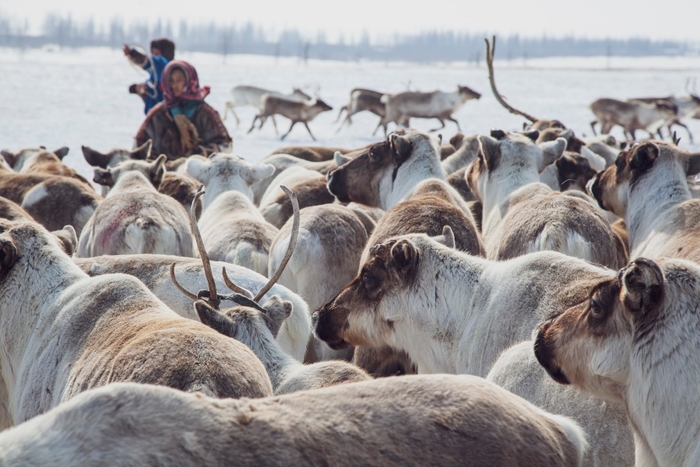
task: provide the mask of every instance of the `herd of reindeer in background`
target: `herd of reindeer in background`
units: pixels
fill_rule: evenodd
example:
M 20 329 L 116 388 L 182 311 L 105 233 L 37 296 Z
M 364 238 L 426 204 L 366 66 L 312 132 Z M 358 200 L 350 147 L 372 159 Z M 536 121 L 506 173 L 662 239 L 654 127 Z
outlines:
M 453 121 L 461 132 L 459 122 L 452 116 L 470 100 L 479 99 L 482 95 L 466 86 L 457 85 L 457 90 L 450 92 L 437 91 L 429 92 L 408 91 L 392 94 L 361 88 L 351 90 L 349 103 L 341 107 L 335 123 L 337 123 L 345 111 L 345 117 L 338 128 L 338 132 L 347 124 L 352 124 L 352 116 L 365 110 L 381 118 L 372 136 L 382 127 L 386 138 L 388 125 L 392 123 L 402 127 L 409 127 L 411 118 L 437 119 L 441 126 L 430 131 L 437 131 L 445 127 L 445 121 Z M 600 125 L 601 134 L 608 135 L 614 126 L 620 126 L 628 139 L 634 141 L 638 130 L 646 131 L 651 139 L 657 135 L 662 138 L 661 128 L 666 127 L 671 137 L 673 124 L 683 127 L 688 132 L 689 142 L 693 142 L 693 135 L 682 120 L 688 118 L 700 119 L 700 100 L 693 80 L 693 90 L 689 89 L 690 79 L 685 84 L 688 96 L 630 98 L 625 101 L 609 98 L 600 98 L 589 105 L 596 119 L 591 122 L 592 132 L 596 135 L 596 125 Z M 302 123 L 315 141 L 308 124 L 320 113 L 333 109 L 318 96 L 313 98 L 300 89 L 294 88 L 291 94 L 287 94 L 247 85 L 240 85 L 231 89 L 232 99 L 225 104 L 224 119 L 231 113 L 240 125 L 240 120 L 235 111 L 235 107 L 252 106 L 260 112 L 255 116 L 248 133 L 252 132 L 259 120 L 258 131 L 262 128 L 267 119 L 271 117 L 276 133 L 278 132 L 274 115 L 283 115 L 292 121 L 289 131 L 281 137 L 283 141 L 297 123 Z M 535 129 L 542 126 L 537 124 L 538 119 L 509 105 L 498 92 L 495 86 L 493 64 L 494 44 L 490 49 L 487 44 L 487 63 L 491 86 L 497 100 L 512 113 L 524 117 L 534 124 L 529 127 Z
M 81 150 L 103 192 L 62 162 L 69 149 L 1 151 L 6 164 L 0 165 L 0 466 L 149 465 L 172 466 L 389 465 L 503 467 L 559 466 L 688 467 L 700 465 L 700 354 L 700 183 L 700 152 L 689 152 L 668 141 L 619 142 L 607 132 L 618 124 L 632 140 L 636 130 L 646 130 L 651 138 L 685 118 L 700 116 L 700 98 L 600 99 L 591 105 L 604 135 L 579 139 L 561 120 L 537 118 L 509 105 L 497 91 L 493 67 L 495 38 L 486 53 L 491 88 L 500 105 L 529 121 L 520 132 L 495 129 L 488 134 L 443 137 L 410 128 L 394 130 L 381 141 L 351 149 L 312 145 L 278 148 L 256 164 L 226 152 L 170 160 L 163 154 L 151 154 L 151 141 L 135 149 Z M 389 122 L 407 126 L 411 118 L 437 118 L 444 125 L 459 107 L 481 95 L 462 85 L 454 92 L 384 94 L 355 88 L 340 128 L 363 109 L 377 114 L 386 133 Z M 238 87 L 226 111 L 250 104 L 259 109 L 250 131 L 280 114 L 305 125 L 330 106 L 296 89 L 288 96 L 252 87 Z

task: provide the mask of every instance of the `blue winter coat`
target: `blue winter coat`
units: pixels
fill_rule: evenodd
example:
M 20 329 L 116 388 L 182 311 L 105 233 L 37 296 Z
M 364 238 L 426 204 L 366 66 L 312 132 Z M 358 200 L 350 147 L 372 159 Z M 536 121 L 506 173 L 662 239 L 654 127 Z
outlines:
M 152 68 L 150 59 L 146 61 L 142 68 L 149 72 L 149 78 L 146 83 L 147 87 L 147 95 L 143 98 L 145 105 L 145 114 L 147 114 L 152 108 L 163 100 L 163 92 L 162 77 L 163 71 L 169 61 L 164 56 L 151 56 L 155 70 Z M 156 84 L 155 89 L 151 87 L 154 83 Z

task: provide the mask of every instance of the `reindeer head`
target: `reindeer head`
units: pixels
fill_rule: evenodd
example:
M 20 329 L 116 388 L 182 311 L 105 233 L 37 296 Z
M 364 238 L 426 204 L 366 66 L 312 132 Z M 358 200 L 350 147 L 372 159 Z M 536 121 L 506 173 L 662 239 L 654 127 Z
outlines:
M 293 307 L 291 302 L 282 300 L 279 296 L 275 295 L 265 302 L 261 308 L 254 302 L 246 306 L 241 305 L 219 311 L 212 307 L 202 300 L 195 302 L 194 307 L 202 323 L 227 336 L 243 342 L 250 342 L 250 336 L 256 336 L 269 333 L 275 339 L 283 323 L 291 314 Z
M 418 281 L 422 258 L 421 243 L 430 240 L 426 235 L 406 235 L 371 247 L 369 258 L 362 267 L 358 276 L 339 293 L 332 301 L 315 311 L 312 318 L 316 335 L 334 349 L 341 349 L 353 345 L 376 347 L 387 344 L 391 344 L 395 330 L 395 320 L 407 318 L 401 313 L 407 313 L 402 298 Z M 454 245 L 454 237 L 451 229 L 447 226 L 443 231 L 443 236 L 433 238 L 444 245 Z
M 20 172 L 25 165 L 30 161 L 34 161 L 38 158 L 48 161 L 53 161 L 60 162 L 69 152 L 69 147 L 62 147 L 52 152 L 43 147 L 38 148 L 27 148 L 15 153 L 5 150 L 0 151 L 8 165 L 17 172 Z
M 207 194 L 204 198 L 204 210 L 217 195 L 224 191 L 232 190 L 240 192 L 247 196 L 252 202 L 253 192 L 250 185 L 273 175 L 275 171 L 275 167 L 269 164 L 251 164 L 239 156 L 221 153 L 215 153 L 207 159 L 194 157 L 187 160 L 187 173 L 200 182 L 207 186 Z
M 602 208 L 612 212 L 621 217 L 626 215 L 629 197 L 633 195 L 640 183 L 644 182 L 645 186 L 642 191 L 651 189 L 646 184 L 651 183 L 656 190 L 670 182 L 679 182 L 684 183 L 685 178 L 700 173 L 700 153 L 692 154 L 681 150 L 673 144 L 658 141 L 639 143 L 627 150 L 620 152 L 614 164 L 596 175 L 589 183 L 587 187 L 588 191 L 597 201 Z
M 507 133 L 501 130 L 492 130 L 490 136 L 479 136 L 480 145 L 477 158 L 471 165 L 466 174 L 467 182 L 474 193 L 483 201 L 490 199 L 497 200 L 506 187 L 507 182 L 515 183 L 514 187 L 518 187 L 522 184 L 539 181 L 539 173 L 562 156 L 567 144 L 565 139 L 561 138 L 538 145 L 534 143 L 539 137 L 539 131 L 532 131 L 524 134 L 512 133 Z
M 158 189 L 163 179 L 165 172 L 165 163 L 167 159 L 167 155 L 161 154 L 156 160 L 149 162 L 142 160 L 127 160 L 120 163 L 115 167 L 104 169 L 97 167 L 94 168 L 94 182 L 112 188 L 122 176 L 131 172 L 138 172 L 145 176 L 152 184 L 155 189 Z
M 150 139 L 142 145 L 132 150 L 124 149 L 113 149 L 105 154 L 86 146 L 81 147 L 84 158 L 91 166 L 105 169 L 117 166 L 119 163 L 130 160 L 146 160 L 150 158 L 152 146 L 152 142 Z
M 481 94 L 477 92 L 466 86 L 464 86 L 458 85 L 458 90 L 461 97 L 464 102 L 474 99 L 478 100 L 481 96 Z
M 374 207 L 389 208 L 384 205 L 383 193 L 393 191 L 395 183 L 402 183 L 397 177 L 400 168 L 414 157 L 433 157 L 439 163 L 439 139 L 412 129 L 404 129 L 392 133 L 388 136 L 386 141 L 374 144 L 352 159 L 342 156 L 338 151 L 335 155 L 335 160 L 338 167 L 327 174 L 327 185 L 330 192 L 341 202 L 356 202 Z M 414 187 L 399 187 L 407 192 Z
M 573 384 L 604 398 L 619 399 L 620 394 L 629 383 L 631 361 L 635 347 L 646 345 L 653 341 L 658 318 L 664 314 L 668 286 L 664 272 L 659 264 L 640 257 L 621 270 L 617 278 L 604 280 L 592 286 L 587 300 L 566 310 L 542 324 L 538 329 L 535 344 L 535 354 L 539 362 L 556 381 L 563 384 Z M 689 284 L 675 283 L 673 287 L 682 298 L 693 292 L 696 298 L 700 276 L 694 272 L 694 291 Z M 675 277 L 677 283 L 686 278 Z M 665 338 L 674 339 L 670 334 Z M 692 305 L 697 311 L 697 304 Z

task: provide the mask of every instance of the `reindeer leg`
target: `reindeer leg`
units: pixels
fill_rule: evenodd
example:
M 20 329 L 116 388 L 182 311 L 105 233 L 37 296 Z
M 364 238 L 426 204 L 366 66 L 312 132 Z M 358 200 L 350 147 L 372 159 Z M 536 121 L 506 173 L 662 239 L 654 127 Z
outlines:
M 341 124 L 336 131 L 336 134 L 340 132 L 340 131 L 344 126 L 346 122 L 352 123 L 351 122 L 350 115 L 348 114 L 345 119 L 341 122 Z
M 224 115 L 222 120 L 225 121 L 227 117 L 227 114 L 229 110 L 231 103 L 232 102 L 226 102 L 225 105 Z
M 253 130 L 255 128 L 255 124 L 256 122 L 260 117 L 260 115 L 256 115 L 254 119 L 250 128 L 247 133 L 250 134 Z
M 428 131 L 433 132 L 434 132 L 439 130 L 443 128 L 445 128 L 445 123 L 443 119 L 438 117 L 436 117 L 440 122 L 442 126 L 441 127 L 430 130 Z
M 682 127 L 687 131 L 689 138 L 689 142 L 692 144 L 694 144 L 693 138 L 692 134 L 687 126 L 688 125 L 686 125 L 680 121 L 674 121 L 673 123 Z M 669 134 L 672 134 L 670 128 L 669 129 Z
M 282 136 L 281 139 L 282 140 L 284 140 L 292 130 L 294 126 L 297 122 L 296 121 L 292 121 L 291 125 L 287 133 Z
M 347 105 L 341 107 L 337 117 L 333 123 L 337 123 L 340 119 L 341 115 L 342 115 L 343 111 L 347 111 L 348 110 Z M 342 123 L 341 126 L 342 128 Z
M 447 120 L 454 122 L 456 124 L 458 131 L 462 132 L 460 127 L 459 122 L 450 115 L 450 116 L 447 117 Z
M 373 133 L 372 132 L 372 136 L 375 136 L 376 133 L 382 125 L 382 120 L 381 118 Z
M 279 135 L 278 129 L 277 127 L 276 120 L 274 116 L 275 115 L 271 116 L 271 117 L 273 124 L 275 130 L 276 136 Z
M 590 124 L 594 136 L 598 135 L 597 134 L 596 131 L 595 126 L 598 122 L 597 120 L 593 120 Z M 602 128 L 602 125 L 601 126 Z
M 309 127 L 307 122 L 303 122 L 312 139 L 315 141 L 316 141 L 316 139 L 311 132 L 311 131 Z

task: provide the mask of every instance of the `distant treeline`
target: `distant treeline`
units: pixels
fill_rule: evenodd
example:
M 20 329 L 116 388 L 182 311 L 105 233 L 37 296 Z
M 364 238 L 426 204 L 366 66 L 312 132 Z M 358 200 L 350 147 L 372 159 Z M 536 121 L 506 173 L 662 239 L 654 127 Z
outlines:
M 191 24 L 183 20 L 175 26 L 170 21 L 142 22 L 135 21 L 128 24 L 116 17 L 107 24 L 96 24 L 93 20 L 77 21 L 66 15 L 48 14 L 44 20 L 41 35 L 28 35 L 29 25 L 27 21 L 0 16 L 0 46 L 24 48 L 55 44 L 61 47 L 107 46 L 120 48 L 123 43 L 139 43 L 147 46 L 151 38 L 166 37 L 174 39 L 178 50 L 209 52 L 223 54 L 255 54 L 277 56 L 296 56 L 303 60 L 310 59 L 361 60 L 436 62 L 464 61 L 477 63 L 483 60 L 485 33 L 453 32 L 426 32 L 409 35 L 396 35 L 382 42 L 371 40 L 367 32 L 348 41 L 342 38 L 331 44 L 321 32 L 312 38 L 295 29 L 284 31 L 273 38 L 259 26 L 249 23 L 241 25 Z M 586 39 L 570 37 L 561 38 L 543 37 L 535 38 L 515 36 L 499 37 L 497 53 L 499 59 L 521 60 L 531 58 L 566 56 L 670 56 L 698 54 L 700 48 L 698 44 L 674 41 L 654 41 L 646 39 Z

